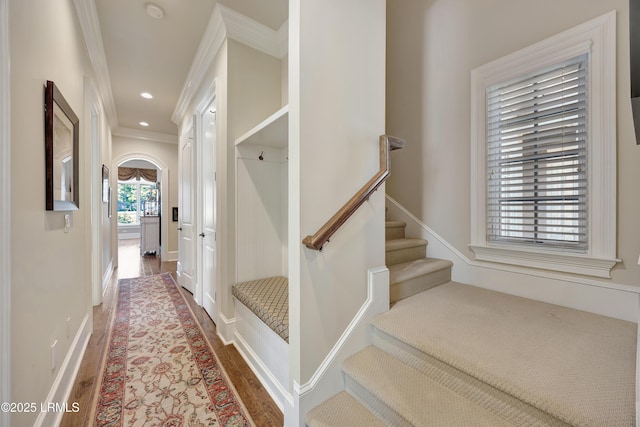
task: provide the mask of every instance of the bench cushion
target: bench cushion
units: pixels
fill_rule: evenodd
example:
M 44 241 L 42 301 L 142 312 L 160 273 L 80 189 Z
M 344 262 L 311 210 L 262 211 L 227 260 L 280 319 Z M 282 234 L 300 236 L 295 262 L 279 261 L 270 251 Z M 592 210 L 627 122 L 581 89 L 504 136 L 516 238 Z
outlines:
M 279 276 L 245 282 L 233 285 L 232 294 L 268 326 L 288 343 L 289 333 L 288 321 L 289 316 L 288 309 L 288 279 L 284 277 Z

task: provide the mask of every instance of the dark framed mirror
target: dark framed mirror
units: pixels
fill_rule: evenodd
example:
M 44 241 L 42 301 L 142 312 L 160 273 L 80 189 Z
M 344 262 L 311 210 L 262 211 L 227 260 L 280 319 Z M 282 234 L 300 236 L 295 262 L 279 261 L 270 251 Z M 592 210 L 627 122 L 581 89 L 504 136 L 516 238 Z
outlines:
M 53 82 L 47 81 L 45 92 L 45 130 L 46 194 L 46 210 L 61 211 L 77 210 L 79 206 L 79 158 L 78 154 L 79 146 L 79 119 Z

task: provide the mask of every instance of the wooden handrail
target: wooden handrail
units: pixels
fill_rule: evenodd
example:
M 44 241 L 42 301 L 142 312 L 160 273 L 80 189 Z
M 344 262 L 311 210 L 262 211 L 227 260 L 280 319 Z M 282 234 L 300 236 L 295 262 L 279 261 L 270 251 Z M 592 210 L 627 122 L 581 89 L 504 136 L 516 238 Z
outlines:
M 347 220 L 371 195 L 388 177 L 390 168 L 390 159 L 389 152 L 403 147 L 405 142 L 404 140 L 387 135 L 381 135 L 379 139 L 380 163 L 380 171 L 372 178 L 323 225 L 315 234 L 305 237 L 301 242 L 307 247 L 314 250 L 322 250 L 323 245 L 328 242 L 331 237 Z

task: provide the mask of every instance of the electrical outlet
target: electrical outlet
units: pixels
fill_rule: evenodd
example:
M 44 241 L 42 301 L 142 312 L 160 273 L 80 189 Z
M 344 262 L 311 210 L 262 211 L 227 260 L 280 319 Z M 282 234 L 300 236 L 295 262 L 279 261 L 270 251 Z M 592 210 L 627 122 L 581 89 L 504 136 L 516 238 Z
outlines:
M 71 224 L 71 218 L 70 214 L 65 214 L 64 217 L 64 232 L 67 233 L 69 232 Z
M 53 371 L 56 369 L 57 365 L 57 345 L 58 341 L 56 339 L 51 345 L 51 370 Z

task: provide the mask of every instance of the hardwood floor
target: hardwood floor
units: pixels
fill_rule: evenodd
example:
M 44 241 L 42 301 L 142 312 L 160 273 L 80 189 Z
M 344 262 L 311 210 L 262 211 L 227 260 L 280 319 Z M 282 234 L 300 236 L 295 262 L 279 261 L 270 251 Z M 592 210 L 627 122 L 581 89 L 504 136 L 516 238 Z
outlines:
M 118 267 L 109 285 L 102 304 L 93 308 L 94 329 L 88 345 L 68 402 L 78 402 L 80 409 L 79 413 L 66 412 L 60 425 L 64 427 L 83 427 L 92 425 L 91 415 L 95 391 L 99 379 L 115 298 L 115 292 L 118 279 L 136 277 L 168 272 L 176 279 L 176 262 L 162 262 L 155 256 L 139 257 L 139 239 L 120 240 L 119 247 Z M 204 310 L 196 304 L 191 294 L 183 288 L 180 288 L 235 388 L 257 426 L 283 426 L 284 420 L 282 413 L 233 345 L 224 345 L 217 335 L 215 325 Z

